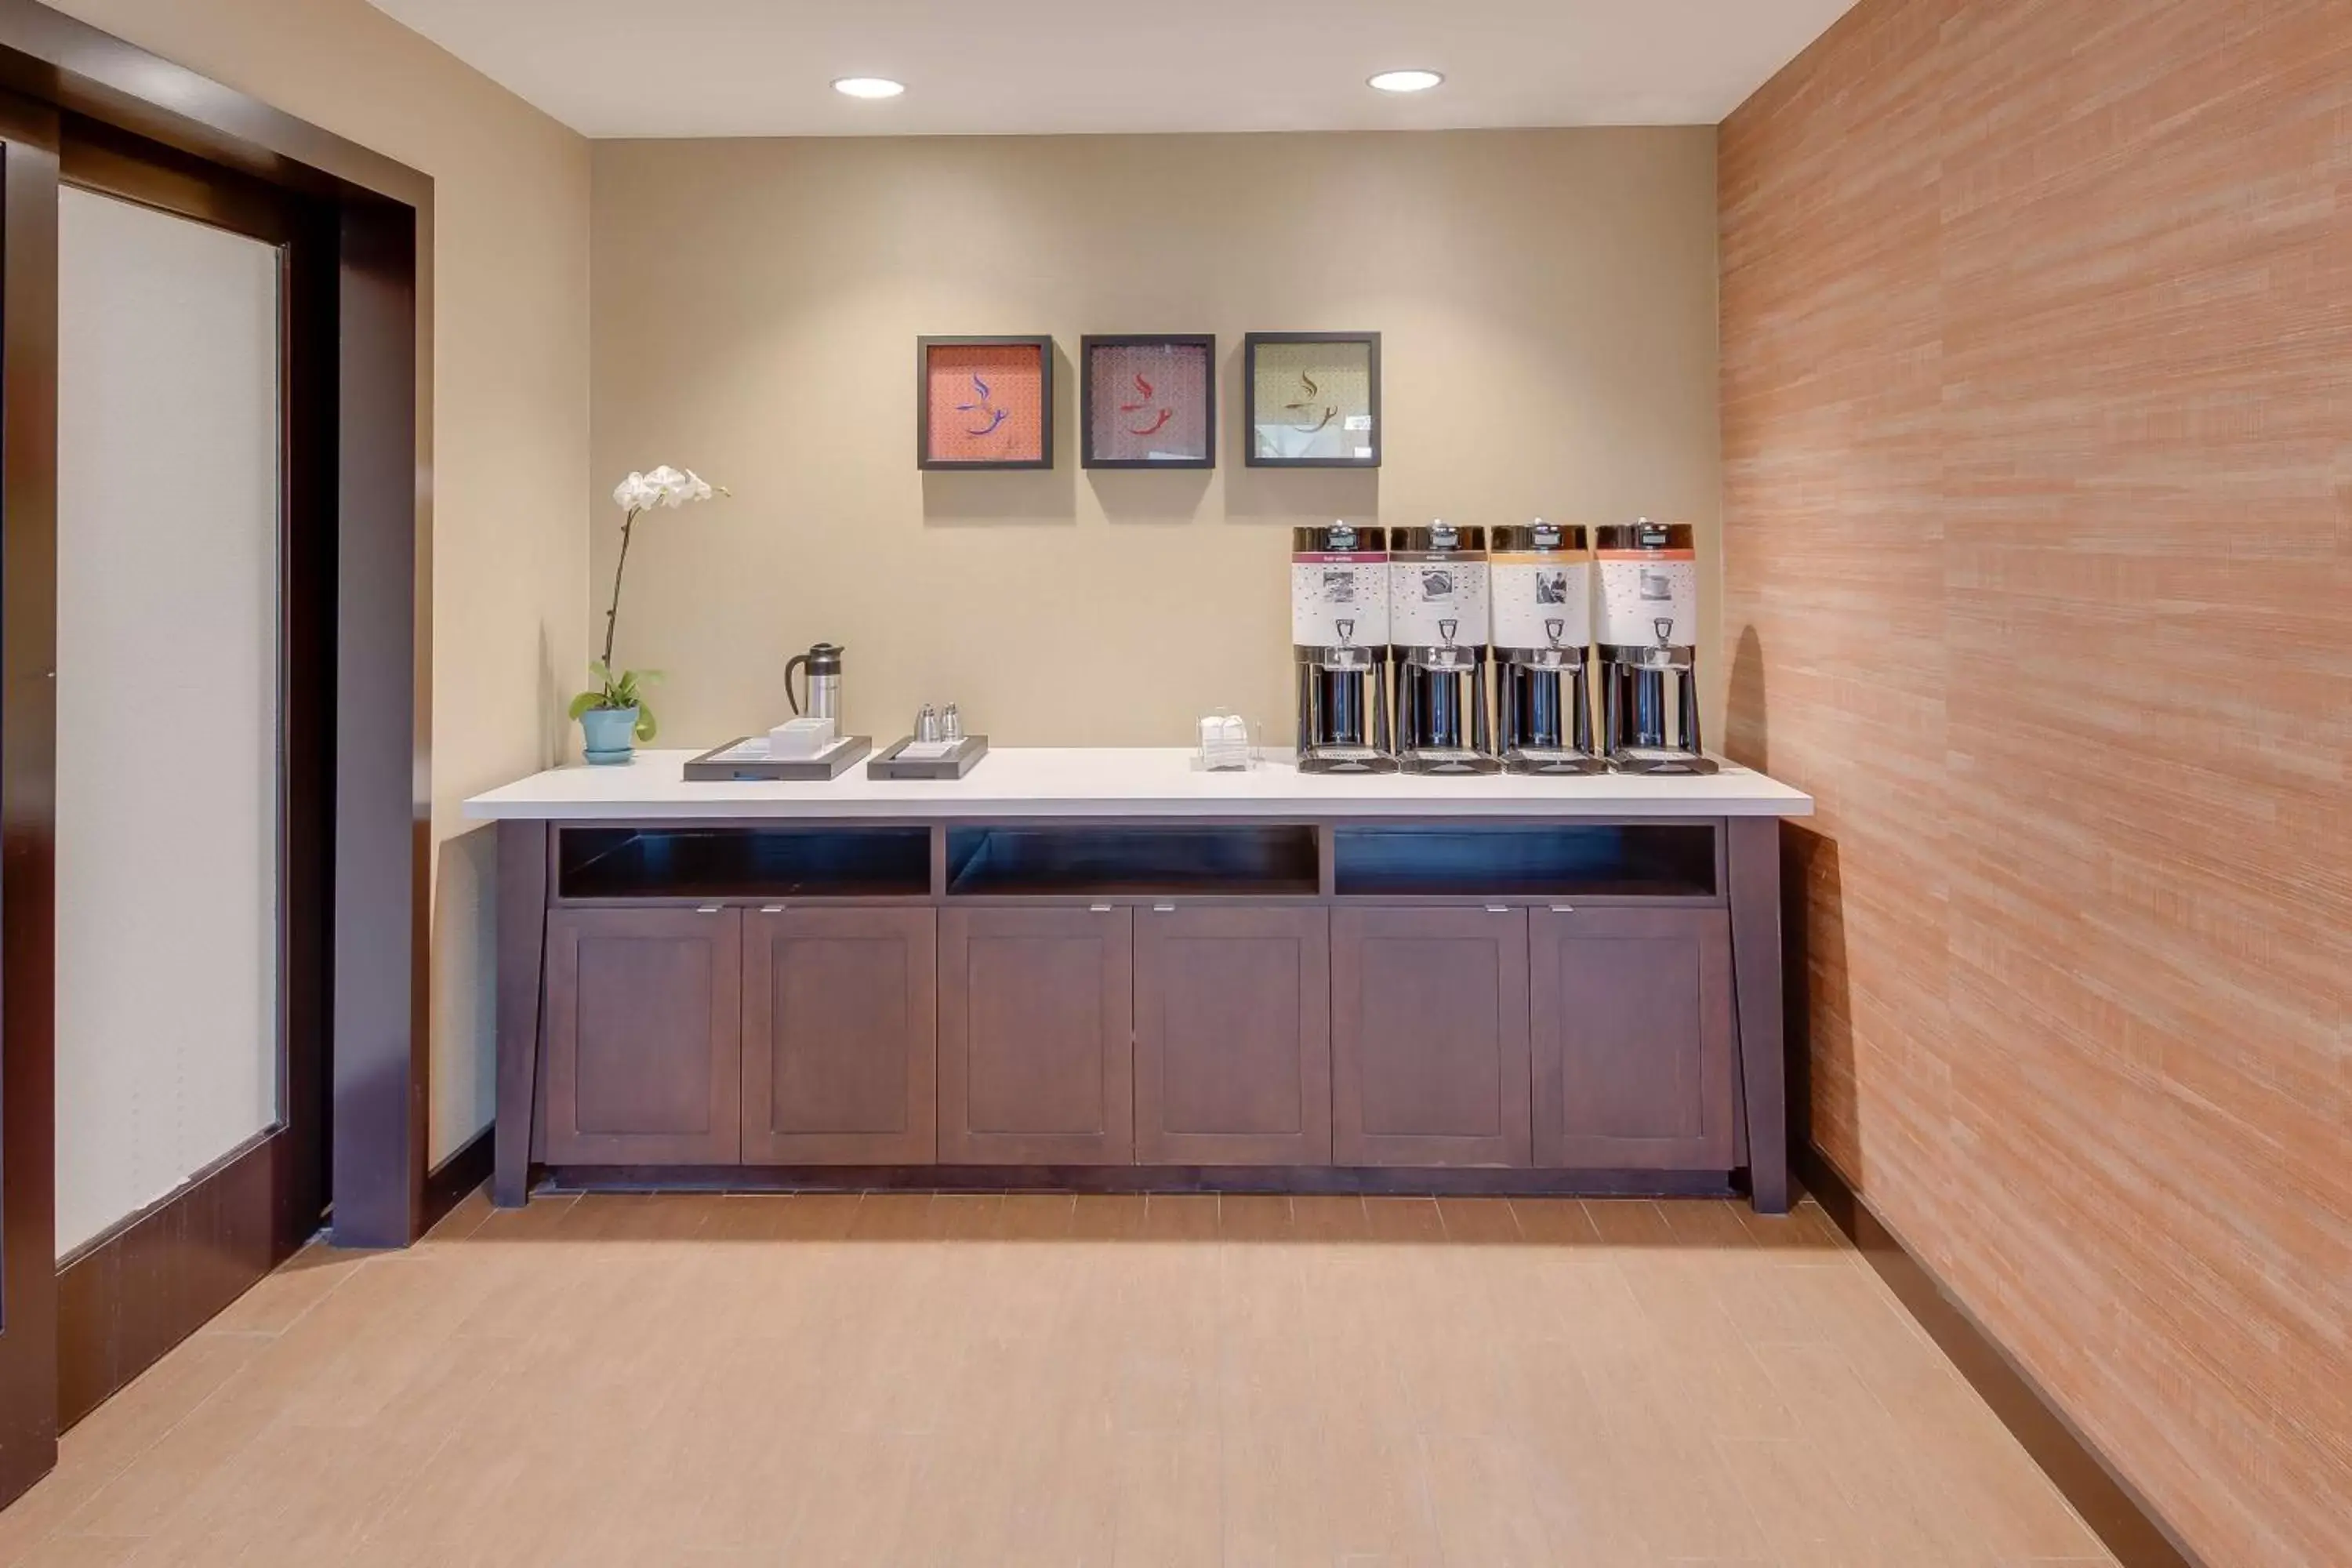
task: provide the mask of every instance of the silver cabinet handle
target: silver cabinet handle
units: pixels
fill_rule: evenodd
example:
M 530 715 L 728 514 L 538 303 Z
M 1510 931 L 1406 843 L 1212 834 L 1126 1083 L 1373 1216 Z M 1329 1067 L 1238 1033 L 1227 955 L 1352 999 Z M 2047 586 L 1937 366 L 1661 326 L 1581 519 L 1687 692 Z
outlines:
M 1511 912 L 1509 906 L 1495 904 L 1486 905 L 1486 911 L 1492 914 L 1507 914 Z
M 1090 911 L 1097 913 L 1110 912 L 1113 906 L 1108 903 L 1095 903 L 1090 906 Z
M 782 904 L 768 904 L 761 907 L 760 912 L 763 914 L 778 914 L 785 911 L 786 906 Z
M 1563 903 L 1556 903 L 1549 906 L 1551 912 L 1568 914 L 1575 912 L 1574 906 Z
M 722 912 L 723 906 L 716 904 L 698 906 L 697 912 L 705 915 L 713 915 Z
M 1173 912 L 1176 907 L 1173 903 L 1161 902 L 1153 904 L 1153 911 L 1159 913 L 1165 913 Z

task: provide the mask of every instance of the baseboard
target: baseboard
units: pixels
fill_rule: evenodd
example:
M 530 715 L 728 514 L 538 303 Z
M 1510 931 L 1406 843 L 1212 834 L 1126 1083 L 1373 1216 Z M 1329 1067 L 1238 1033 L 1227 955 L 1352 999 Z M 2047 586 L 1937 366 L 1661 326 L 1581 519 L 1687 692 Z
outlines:
M 905 1190 L 978 1192 L 1196 1193 L 1413 1195 L 1735 1196 L 1730 1173 L 1573 1171 L 1471 1168 L 1444 1170 L 1328 1167 L 1099 1166 L 551 1166 L 544 1172 L 552 1189 L 562 1191 L 647 1191 L 820 1192 Z
M 290 1135 L 283 1129 L 259 1136 L 192 1179 L 187 1184 L 74 1252 L 58 1269 L 59 1430 L 72 1426 L 234 1301 L 291 1253 L 299 1241 L 278 1209 L 278 1161 L 291 1158 Z
M 2137 1492 L 2078 1430 L 2042 1387 L 1984 1328 L 1815 1146 L 1800 1142 L 1794 1165 L 1803 1184 L 2125 1568 L 2205 1568 Z
M 460 1201 L 488 1180 L 492 1173 L 494 1152 L 493 1128 L 486 1128 L 425 1176 L 419 1235 L 428 1232 L 453 1210 Z

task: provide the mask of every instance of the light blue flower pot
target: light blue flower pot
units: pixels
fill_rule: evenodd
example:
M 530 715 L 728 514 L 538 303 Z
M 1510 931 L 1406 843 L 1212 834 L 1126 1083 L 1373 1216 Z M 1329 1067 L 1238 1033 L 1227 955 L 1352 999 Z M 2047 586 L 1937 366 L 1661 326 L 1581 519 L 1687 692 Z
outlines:
M 601 765 L 627 763 L 633 759 L 635 730 L 640 711 L 633 707 L 625 710 L 590 709 L 581 714 L 580 721 L 583 733 L 585 761 Z

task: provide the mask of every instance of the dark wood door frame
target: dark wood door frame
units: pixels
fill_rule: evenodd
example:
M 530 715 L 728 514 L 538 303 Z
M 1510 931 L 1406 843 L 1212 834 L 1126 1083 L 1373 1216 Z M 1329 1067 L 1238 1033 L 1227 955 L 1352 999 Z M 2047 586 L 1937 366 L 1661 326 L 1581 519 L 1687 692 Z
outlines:
M 14 1498 L 53 1467 L 58 1431 L 53 1032 L 55 766 L 57 241 L 58 118 L 53 109 L 0 95 L 0 1503 Z
M 300 1247 L 324 1223 L 329 1194 L 331 939 L 331 932 L 337 527 L 335 439 L 339 215 L 334 203 L 284 189 L 74 115 L 65 115 L 60 132 L 60 184 L 239 235 L 275 248 L 278 256 L 281 490 L 278 506 L 278 704 L 282 813 L 278 832 L 278 1008 L 274 1035 L 281 1063 L 278 1122 L 61 1260 L 58 1268 L 58 1418 L 68 1428 Z
M 6 1205 L 0 1330 L 0 1504 L 53 1464 L 57 1416 L 52 935 L 54 793 L 56 189 L 60 127 L 129 136 L 302 198 L 324 266 L 289 290 L 291 306 L 331 320 L 332 362 L 291 367 L 311 390 L 289 404 L 293 423 L 312 422 L 331 469 L 307 503 L 333 510 L 325 552 L 309 562 L 311 613 L 332 616 L 332 668 L 289 702 L 319 727 L 321 780 L 331 770 L 331 821 L 317 822 L 313 913 L 288 933 L 289 952 L 323 977 L 304 1003 L 326 1021 L 331 1062 L 324 1081 L 287 1086 L 333 1126 L 331 1179 L 336 1239 L 350 1246 L 404 1246 L 419 1233 L 425 1209 L 430 784 L 431 180 L 419 173 L 29 0 L 0 0 L 0 90 L 26 101 L 0 114 L 7 224 L 0 457 L 5 459 L 5 605 L 0 605 L 0 1017 L 1 1181 Z M 280 1234 L 317 1213 L 317 1193 L 281 1182 Z M 136 1373 L 116 1357 L 110 1379 Z

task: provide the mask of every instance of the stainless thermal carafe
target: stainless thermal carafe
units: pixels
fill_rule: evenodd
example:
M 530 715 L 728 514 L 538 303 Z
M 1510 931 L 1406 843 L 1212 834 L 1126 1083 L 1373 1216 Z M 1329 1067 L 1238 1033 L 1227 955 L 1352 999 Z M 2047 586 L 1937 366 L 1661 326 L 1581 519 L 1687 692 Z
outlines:
M 823 641 L 812 647 L 806 654 L 794 656 L 787 664 L 785 674 L 786 696 L 795 716 L 841 721 L 841 657 L 845 648 Z M 805 700 L 794 694 L 793 683 L 793 672 L 806 667 Z

